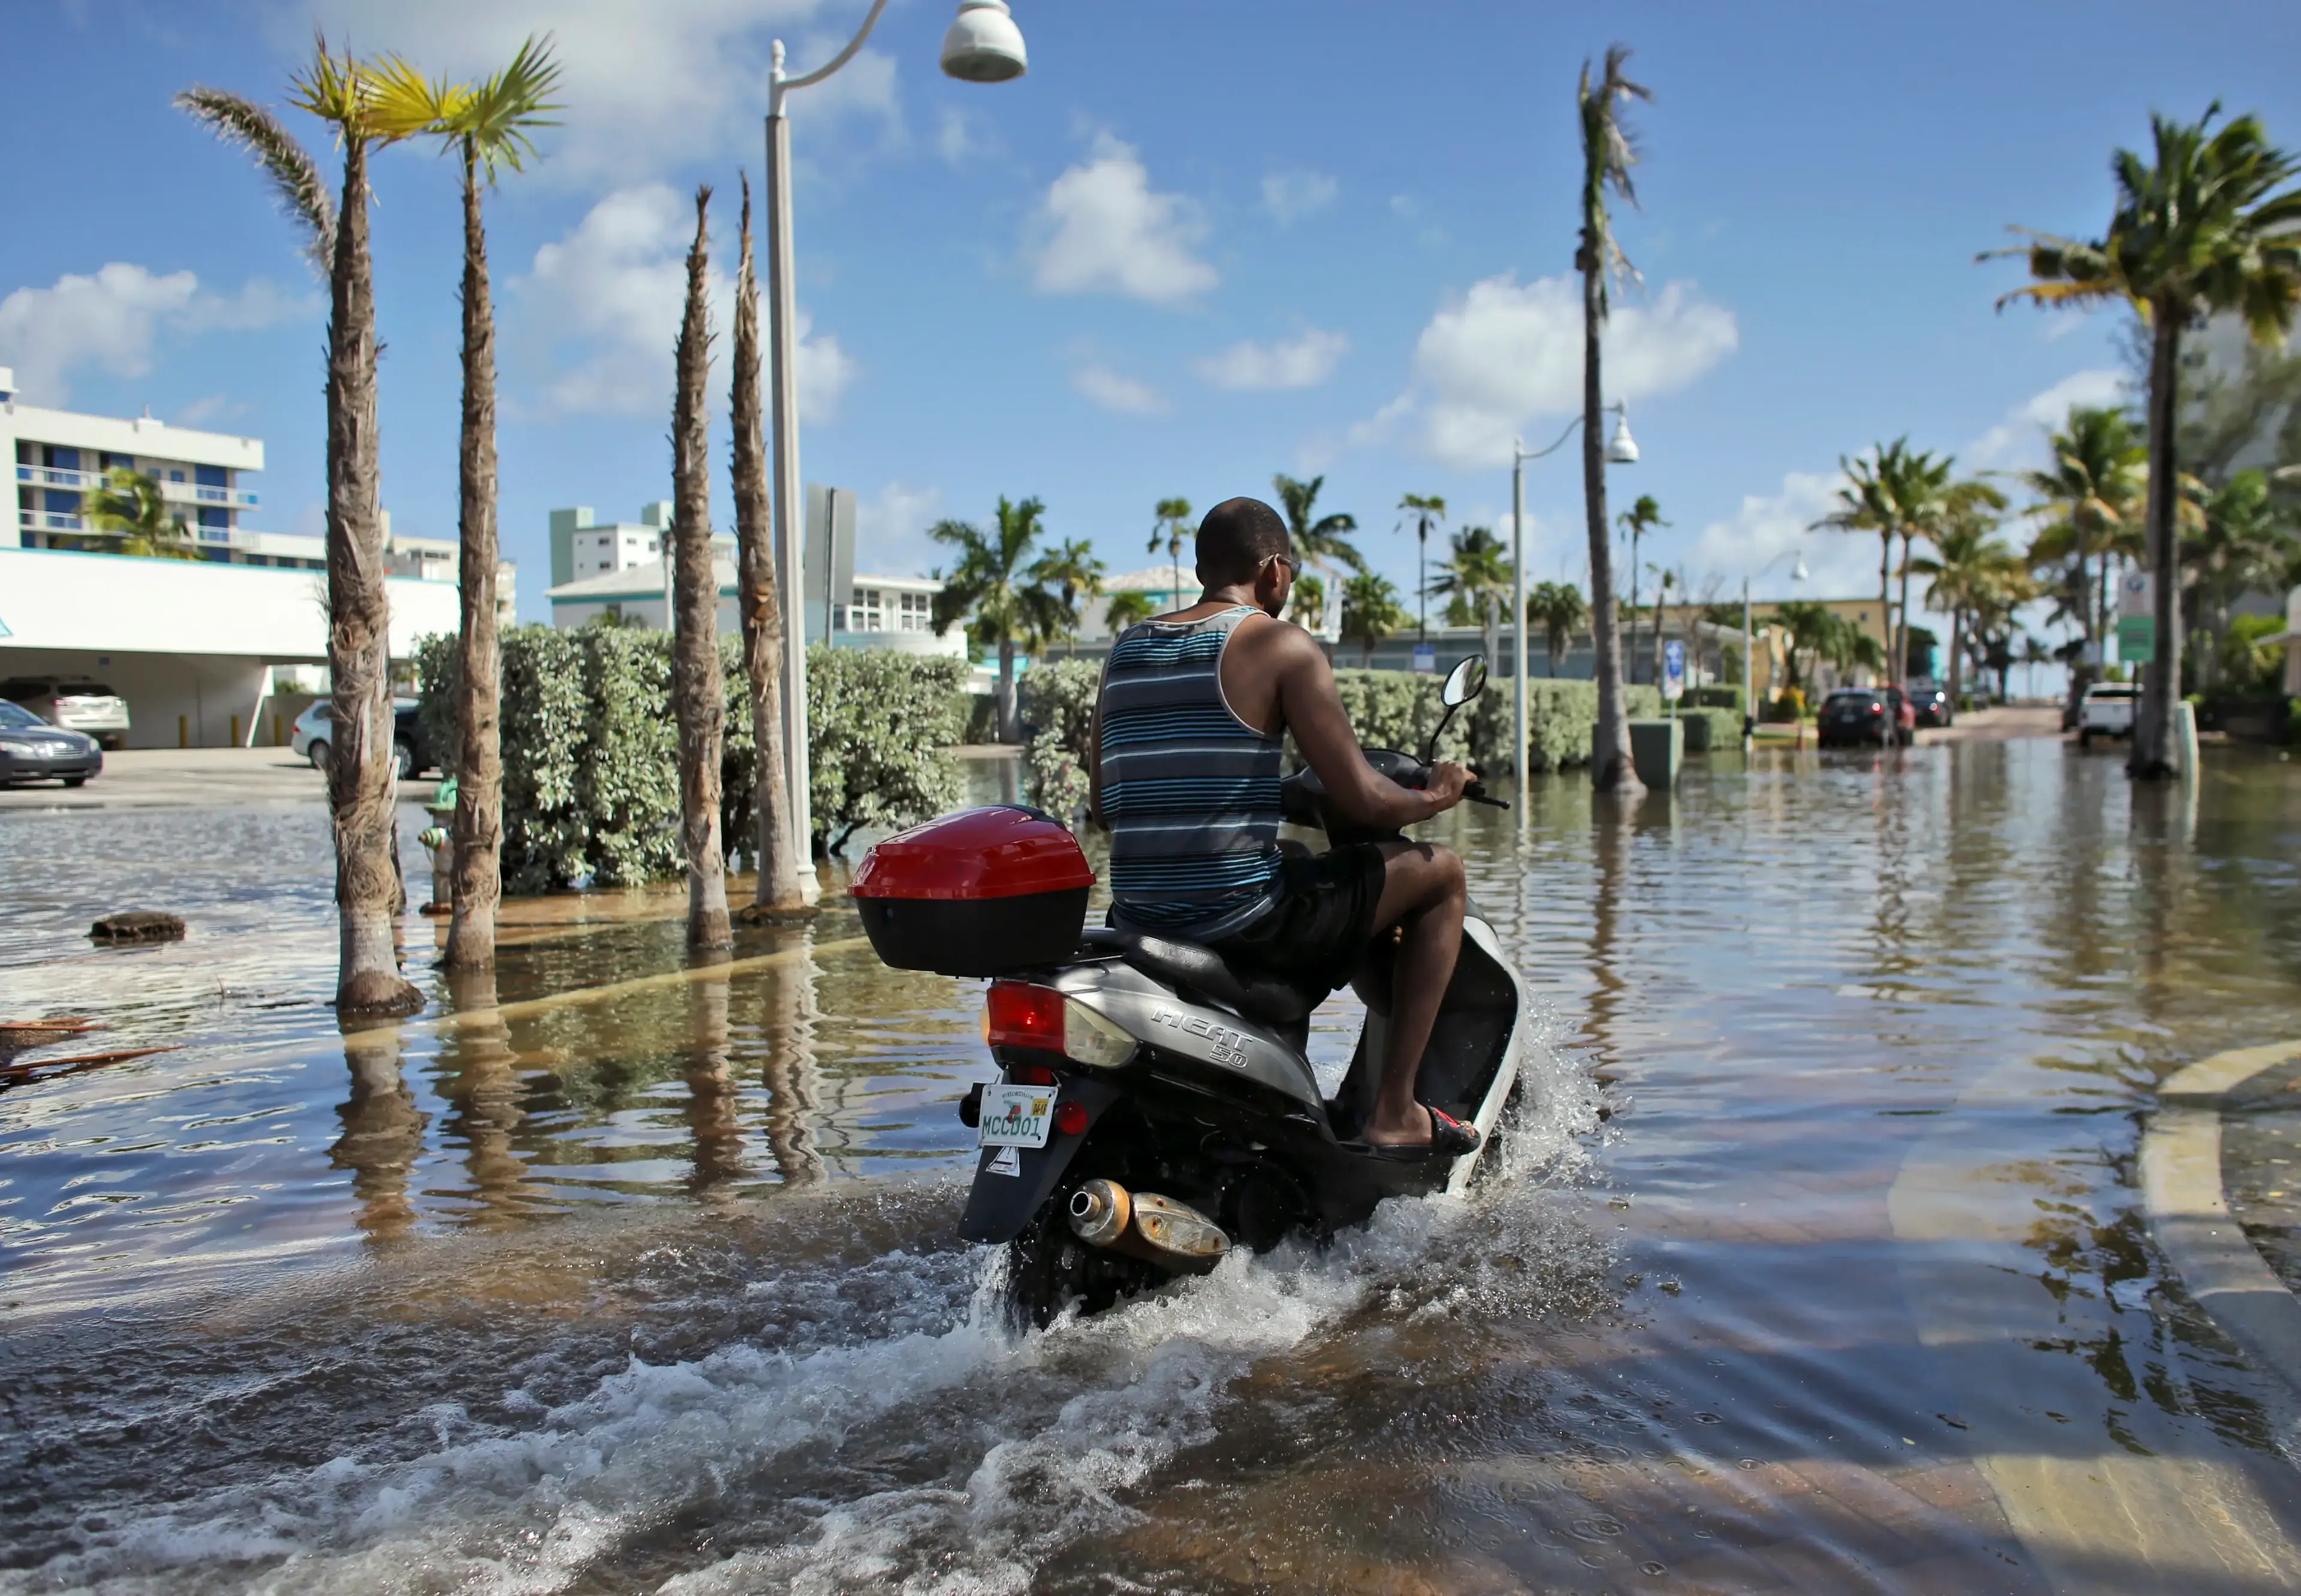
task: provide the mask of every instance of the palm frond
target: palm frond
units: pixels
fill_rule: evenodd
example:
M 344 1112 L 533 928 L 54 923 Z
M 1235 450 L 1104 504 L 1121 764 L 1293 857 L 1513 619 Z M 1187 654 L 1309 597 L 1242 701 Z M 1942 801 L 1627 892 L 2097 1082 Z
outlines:
M 552 55 L 552 37 L 547 34 L 526 38 L 509 63 L 491 76 L 464 89 L 443 130 L 455 138 L 466 141 L 490 183 L 501 170 L 520 171 L 537 153 L 530 134 L 533 130 L 560 125 L 547 113 L 565 107 L 549 97 L 558 90 L 562 70 Z
M 327 186 L 312 157 L 269 111 L 239 96 L 201 85 L 175 95 L 173 104 L 206 127 L 222 141 L 248 152 L 272 180 L 282 209 L 303 225 L 307 235 L 305 252 L 320 277 L 326 278 L 334 249 L 336 211 Z

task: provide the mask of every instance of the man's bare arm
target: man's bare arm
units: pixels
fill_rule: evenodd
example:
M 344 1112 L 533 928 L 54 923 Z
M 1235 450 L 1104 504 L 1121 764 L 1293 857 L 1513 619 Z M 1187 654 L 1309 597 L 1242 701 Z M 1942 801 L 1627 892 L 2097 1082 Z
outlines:
M 1257 639 L 1270 649 L 1283 717 L 1304 758 L 1326 788 L 1329 802 L 1341 816 L 1361 827 L 1402 827 L 1422 822 L 1456 805 L 1468 775 L 1459 766 L 1443 763 L 1433 770 L 1433 785 L 1427 790 L 1406 789 L 1377 774 L 1367 762 L 1341 702 L 1333 671 L 1324 653 L 1305 631 L 1289 626 L 1256 629 L 1264 635 Z

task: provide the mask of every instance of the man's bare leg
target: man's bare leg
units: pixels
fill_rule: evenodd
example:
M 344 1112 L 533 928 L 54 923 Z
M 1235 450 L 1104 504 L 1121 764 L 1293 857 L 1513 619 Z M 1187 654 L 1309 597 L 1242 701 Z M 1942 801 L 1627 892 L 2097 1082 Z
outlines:
M 1464 870 L 1459 856 L 1443 846 L 1400 840 L 1379 844 L 1385 856 L 1385 882 L 1376 916 L 1376 930 L 1400 927 L 1400 948 L 1395 960 L 1388 1040 L 1374 1116 L 1361 1132 L 1364 1141 L 1377 1144 L 1415 1144 L 1431 1141 L 1435 1125 L 1414 1095 L 1419 1064 L 1458 958 L 1467 900 Z

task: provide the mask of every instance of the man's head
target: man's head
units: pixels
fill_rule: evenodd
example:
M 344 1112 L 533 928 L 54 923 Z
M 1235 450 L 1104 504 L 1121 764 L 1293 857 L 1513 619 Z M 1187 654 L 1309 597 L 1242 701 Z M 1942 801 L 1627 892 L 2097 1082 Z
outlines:
M 1196 573 L 1208 591 L 1244 587 L 1252 590 L 1252 602 L 1274 617 L 1281 616 L 1292 587 L 1295 569 L 1287 527 L 1276 512 L 1262 501 L 1243 497 L 1227 499 L 1209 511 L 1201 522 L 1196 538 Z

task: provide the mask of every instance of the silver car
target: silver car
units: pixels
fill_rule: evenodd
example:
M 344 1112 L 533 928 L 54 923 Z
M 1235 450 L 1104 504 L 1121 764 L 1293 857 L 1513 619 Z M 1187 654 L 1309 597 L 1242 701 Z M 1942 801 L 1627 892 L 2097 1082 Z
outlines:
M 84 678 L 28 676 L 0 681 L 0 698 L 16 703 L 55 726 L 88 734 L 106 748 L 121 748 L 131 724 L 129 706 L 110 686 Z
M 103 754 L 94 739 L 83 733 L 54 726 L 29 710 L 11 701 L 0 700 L 0 785 L 51 779 L 59 780 L 67 787 L 78 788 L 103 770 Z

